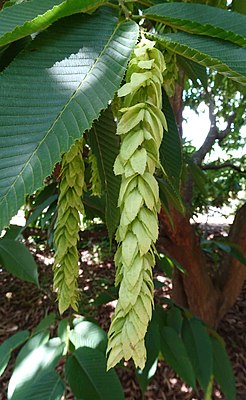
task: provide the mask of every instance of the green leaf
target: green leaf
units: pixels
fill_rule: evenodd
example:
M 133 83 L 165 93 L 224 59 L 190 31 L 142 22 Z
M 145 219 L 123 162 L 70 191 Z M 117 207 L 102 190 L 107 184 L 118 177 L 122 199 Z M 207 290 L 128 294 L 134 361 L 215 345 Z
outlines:
M 189 359 L 186 349 L 182 340 L 173 328 L 167 327 L 163 327 L 161 330 L 161 351 L 163 356 L 165 360 L 177 373 L 188 385 L 194 388 L 196 387 L 194 371 Z
M 159 256 L 156 257 L 156 261 L 159 268 L 161 268 L 161 269 L 169 279 L 172 279 L 174 266 L 173 262 L 166 256 L 162 253 L 160 253 Z
M 56 201 L 58 196 L 57 194 L 53 194 L 53 195 L 49 197 L 41 204 L 36 208 L 33 210 L 28 219 L 26 222 L 26 226 L 27 226 L 36 220 L 41 214 L 45 208 L 46 208 Z
M 214 244 L 220 249 L 235 258 L 244 265 L 246 265 L 246 258 L 241 250 L 237 245 L 237 244 L 224 240 L 213 240 L 212 243 Z
M 233 0 L 232 5 L 232 10 L 242 14 L 246 15 L 246 2 L 241 0 Z
M 108 289 L 101 293 L 96 297 L 94 303 L 93 301 L 93 305 L 99 306 L 98 305 L 106 304 L 109 302 L 116 300 L 118 297 L 118 289 L 115 287 L 109 287 Z
M 115 371 L 112 369 L 106 373 L 106 358 L 99 350 L 85 347 L 76 350 L 68 359 L 65 366 L 65 371 L 68 382 L 74 394 L 78 399 L 89 400 L 123 400 L 124 396 L 123 391 Z
M 104 223 L 105 221 L 105 202 L 106 204 L 105 194 L 103 194 L 101 198 L 94 196 L 92 196 L 90 192 L 87 191 L 83 196 L 83 203 L 85 207 L 85 214 L 87 218 L 92 220 L 96 217 L 97 217 L 101 218 Z
M 54 324 L 56 317 L 54 312 L 50 313 L 42 319 L 39 323 L 35 328 L 33 332 L 33 334 L 36 334 L 46 330 L 49 330 L 51 325 Z
M 25 246 L 25 245 L 17 241 L 4 238 L 0 240 L 0 261 L 3 266 L 8 272 L 21 279 L 26 281 L 31 282 L 38 286 L 39 286 L 38 277 L 37 265 L 33 257 L 30 252 Z
M 16 357 L 15 367 L 17 367 L 29 354 L 30 353 L 42 345 L 43 345 L 48 342 L 49 338 L 49 332 L 47 331 L 45 332 L 41 332 L 31 337 L 24 346 L 23 346 L 18 354 L 17 359 Z
M 163 167 L 168 177 L 173 184 L 177 190 L 179 190 L 182 168 L 182 151 L 181 142 L 173 111 L 169 101 L 168 97 L 163 90 L 163 105 L 162 110 L 165 116 L 167 121 L 168 131 L 164 131 L 163 139 L 160 148 L 160 160 Z
M 189 158 L 187 160 L 189 172 L 190 172 L 195 185 L 196 185 L 200 192 L 205 196 L 209 195 L 208 194 L 207 185 L 207 176 L 205 172 L 203 171 Z
M 119 193 L 120 183 L 121 181 L 119 177 L 114 175 L 113 168 L 114 163 L 119 151 L 119 139 L 116 133 L 116 124 L 114 120 L 113 113 L 109 107 L 105 112 L 103 112 L 98 121 L 95 122 L 89 134 L 89 140 L 93 153 L 96 155 L 99 169 L 99 172 L 103 188 L 105 192 L 106 200 L 105 217 L 106 215 L 106 223 L 109 234 L 110 240 L 112 240 L 115 231 L 119 223 L 119 210 L 117 206 Z
M 182 32 L 172 33 L 163 35 L 151 34 L 147 34 L 147 37 L 157 41 L 164 46 L 174 52 L 184 57 L 194 61 L 206 67 L 217 71 L 221 74 L 246 86 L 246 53 L 245 49 L 235 44 L 212 38 L 189 34 Z
M 205 392 L 208 388 L 212 373 L 213 363 L 212 349 L 209 336 L 206 328 L 202 322 L 195 318 L 189 320 L 185 319 L 183 323 L 182 334 L 183 341 L 195 372 L 196 377 Z
M 237 13 L 227 11 L 222 9 L 200 4 L 180 3 L 166 3 L 151 7 L 144 11 L 144 15 L 151 19 L 161 22 L 171 27 L 183 30 L 190 33 L 194 33 L 219 38 L 230 41 L 239 45 L 246 47 L 246 17 Z
M 61 154 L 67 151 L 76 139 L 80 138 L 84 131 L 91 128 L 93 120 L 98 117 L 102 109 L 105 109 L 120 85 L 133 47 L 138 37 L 138 25 L 132 21 L 123 22 L 118 24 L 111 11 L 105 10 L 99 10 L 91 16 L 78 15 L 66 18 L 58 22 L 35 38 L 30 46 L 15 59 L 0 77 L 0 199 L 0 229 L 5 226 L 24 202 L 24 196 L 33 192 L 42 186 L 44 178 L 51 174 L 53 167 L 61 158 Z
M 78 0 L 74 1 L 68 0 L 33 0 L 10 7 L 4 8 L 0 13 L 0 47 L 8 43 L 13 42 L 23 37 L 45 29 L 57 20 L 64 17 L 77 13 L 85 12 L 90 12 L 94 9 L 103 4 L 106 0 Z
M 159 185 L 160 195 L 161 201 L 162 199 L 162 193 L 164 193 L 164 196 L 169 199 L 171 203 L 180 213 L 184 213 L 185 208 L 181 197 L 180 194 L 168 178 L 164 177 L 165 178 L 157 178 L 158 183 Z
M 20 331 L 3 342 L 3 343 L 0 347 L 0 376 L 2 375 L 8 363 L 11 356 L 12 351 L 18 347 L 26 341 L 29 336 L 29 332 L 27 331 Z
M 147 387 L 150 380 L 155 374 L 157 367 L 158 361 L 158 357 L 160 350 L 160 334 L 158 320 L 158 315 L 155 309 L 153 313 L 152 319 L 149 324 L 145 339 L 145 344 L 147 353 L 147 357 L 144 369 L 143 370 L 137 369 L 136 372 L 136 376 L 141 388 L 143 394 Z
M 59 400 L 61 399 L 65 389 L 65 385 L 58 374 L 54 371 L 45 372 L 36 376 L 29 384 L 21 385 L 16 390 L 10 400 Z
M 206 68 L 195 62 L 180 56 L 178 56 L 178 63 L 182 68 L 185 72 L 188 77 L 192 80 L 193 84 L 195 87 L 199 87 L 200 85 L 198 82 L 200 81 L 204 88 L 206 89 L 208 84 L 208 76 L 206 70 Z
M 235 381 L 231 364 L 227 354 L 225 348 L 222 343 L 215 338 L 216 337 L 210 336 L 211 341 L 213 350 L 213 372 L 216 380 L 220 386 L 227 400 L 235 400 L 236 396 Z
M 21 232 L 22 234 L 23 227 L 18 225 L 13 225 L 11 224 L 6 230 L 6 232 L 4 236 L 3 235 L 4 239 L 15 240 L 19 239 L 21 236 Z
M 64 319 L 60 321 L 58 325 L 58 336 L 61 340 L 62 342 L 66 343 L 69 339 L 70 329 L 69 324 L 67 319 Z
M 96 324 L 89 321 L 84 320 L 76 325 L 73 330 L 70 331 L 70 340 L 73 344 L 76 349 L 83 347 L 87 347 L 100 350 L 103 353 L 105 353 L 107 342 L 107 336 L 105 332 Z
M 183 316 L 179 308 L 175 306 L 173 306 L 167 311 L 167 315 L 166 320 L 168 326 L 174 329 L 177 333 L 179 336 L 181 333 L 181 332 L 183 321 Z
M 59 338 L 52 338 L 46 344 L 42 344 L 26 354 L 24 358 L 18 360 L 13 373 L 10 379 L 8 389 L 8 400 L 20 399 L 18 392 L 21 387 L 21 390 L 27 389 L 40 378 L 42 374 L 52 371 L 55 367 L 58 361 L 62 355 L 64 349 L 64 345 Z
M 0 72 L 2 72 L 10 63 L 17 55 L 20 51 L 24 49 L 31 41 L 31 37 L 29 36 L 24 38 L 23 38 L 12 43 L 4 46 L 0 47 Z

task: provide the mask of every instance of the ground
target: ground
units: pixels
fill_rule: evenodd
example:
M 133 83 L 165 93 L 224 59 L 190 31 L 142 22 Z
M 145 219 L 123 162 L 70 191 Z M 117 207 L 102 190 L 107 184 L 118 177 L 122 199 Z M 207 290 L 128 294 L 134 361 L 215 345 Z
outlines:
M 41 285 L 40 289 L 36 288 L 33 284 L 20 281 L 0 269 L 0 344 L 7 338 L 19 330 L 24 329 L 32 330 L 44 316 L 53 311 L 57 313 L 57 307 L 55 301 L 55 296 L 52 290 L 52 253 L 43 245 L 37 246 L 29 242 L 27 244 L 31 250 L 39 266 L 39 277 Z M 113 285 L 114 275 L 114 267 L 112 261 L 112 257 L 109 253 L 107 240 L 101 240 L 99 244 L 93 239 L 81 248 L 81 265 L 79 283 L 81 290 L 81 297 L 80 310 L 81 314 L 95 318 L 99 323 L 101 327 L 107 330 L 109 326 L 114 303 L 110 302 L 105 304 L 94 306 L 89 301 L 105 291 L 107 287 Z M 237 400 L 246 399 L 246 283 L 236 303 L 221 323 L 219 327 L 219 333 L 224 337 L 235 374 L 237 390 Z M 192 392 L 164 362 L 159 362 L 157 372 L 150 382 L 143 400 L 202 400 L 202 395 Z M 117 371 L 123 386 L 126 400 L 142 400 L 141 390 L 135 377 L 133 366 L 130 362 Z M 7 369 L 0 379 L 0 400 L 6 400 L 6 391 L 8 382 L 17 352 L 15 352 Z M 157 297 L 170 295 L 171 289 L 171 283 L 160 270 L 155 269 L 155 278 L 165 284 L 157 290 Z M 224 399 L 219 389 L 215 389 L 213 400 Z M 65 398 L 69 400 L 74 399 L 68 389 Z

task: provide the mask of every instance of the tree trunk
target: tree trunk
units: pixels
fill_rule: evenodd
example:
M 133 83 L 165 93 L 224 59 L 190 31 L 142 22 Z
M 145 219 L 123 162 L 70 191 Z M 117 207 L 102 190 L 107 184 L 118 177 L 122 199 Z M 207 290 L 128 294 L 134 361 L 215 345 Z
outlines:
M 199 317 L 212 327 L 216 327 L 223 316 L 235 302 L 241 290 L 246 273 L 246 268 L 237 260 L 228 255 L 224 255 L 220 268 L 224 272 L 214 279 L 211 269 L 208 266 L 204 255 L 201 249 L 198 238 L 195 233 L 194 227 L 190 224 L 189 219 L 185 216 L 180 215 L 174 208 L 171 212 L 173 220 L 174 228 L 171 227 L 170 223 L 163 212 L 160 216 L 160 224 L 161 228 L 159 246 L 165 253 L 178 261 L 185 268 L 186 272 L 185 274 L 175 269 L 173 280 L 173 298 L 177 304 L 190 309 L 195 315 Z M 229 235 L 229 240 L 237 244 L 243 253 L 246 247 L 246 224 L 244 223 L 246 219 L 246 203 L 238 212 L 236 216 Z
M 222 291 L 221 302 L 218 315 L 218 319 L 221 320 L 228 310 L 232 307 L 236 300 L 243 286 L 246 275 L 246 266 L 241 263 L 235 258 L 231 256 L 228 256 L 223 258 L 221 265 L 222 272 L 221 277 L 221 283 Z M 246 259 L 246 202 L 238 211 L 236 214 L 233 225 L 231 227 L 229 234 L 228 240 L 233 243 L 237 245 L 239 249 Z

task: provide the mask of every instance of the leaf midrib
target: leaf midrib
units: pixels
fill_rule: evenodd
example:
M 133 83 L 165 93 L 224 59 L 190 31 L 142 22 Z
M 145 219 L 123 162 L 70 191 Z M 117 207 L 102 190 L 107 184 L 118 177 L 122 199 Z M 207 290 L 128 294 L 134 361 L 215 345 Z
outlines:
M 54 121 L 43 138 L 39 143 L 37 147 L 31 155 L 21 170 L 12 184 L 10 185 L 8 190 L 0 202 L 0 206 L 3 203 L 8 196 L 10 192 L 14 187 L 19 178 L 23 175 L 23 173 L 34 157 L 37 153 L 42 144 L 44 143 L 51 132 L 53 128 L 54 128 L 58 120 L 62 120 L 62 116 L 65 111 L 70 104 L 72 100 L 74 100 L 76 95 L 79 91 L 84 83 L 87 77 L 90 76 L 102 57 L 108 47 L 109 44 L 122 23 L 118 23 L 115 28 L 113 32 L 110 36 L 108 40 L 103 48 L 99 54 L 99 55 L 96 61 L 91 67 L 77 88 L 73 93 L 68 102 L 64 105 L 62 109 L 58 114 Z M 75 120 L 77 122 L 76 117 Z M 82 131 L 81 136 L 83 133 Z M 60 148 L 60 143 L 59 146 Z
M 233 72 L 234 76 L 242 77 L 246 77 L 244 75 L 234 69 L 233 69 L 227 64 L 214 56 L 211 55 L 201 51 L 194 47 L 189 47 L 189 45 L 185 43 L 181 43 L 177 41 L 174 40 L 176 39 L 169 39 L 168 34 L 164 35 L 158 35 L 149 33 L 148 36 L 149 37 L 157 38 L 157 40 L 165 42 L 172 44 L 179 47 L 181 49 L 186 51 L 188 47 L 190 51 L 195 53 L 198 54 L 206 59 L 209 59 L 216 64 L 214 66 L 219 65 L 220 67 L 224 67 L 227 71 Z M 180 51 L 176 49 L 175 52 L 179 55 L 198 63 L 202 65 L 204 65 L 204 63 L 200 62 L 198 62 L 196 58 L 193 54 L 192 57 L 186 56 L 185 53 Z M 243 48 L 235 44 L 239 48 Z M 222 39 L 216 38 L 217 40 L 221 40 Z
M 5 38 L 11 37 L 13 35 L 21 29 L 24 29 L 29 27 L 29 25 L 34 25 L 39 22 L 37 21 L 41 18 L 45 19 L 45 18 L 49 17 L 49 14 L 55 14 L 57 8 L 59 12 L 59 7 L 61 13 L 63 8 L 64 9 L 69 0 L 64 0 L 59 4 L 55 5 L 50 9 L 30 20 L 26 21 L 21 25 L 17 25 L 12 31 L 4 33 L 0 38 L 0 43 Z M 62 18 L 62 16 L 54 20 L 52 18 L 53 15 L 51 15 L 51 20 L 47 21 L 46 23 L 40 24 L 39 31 L 42 31 L 46 29 L 55 21 L 57 21 Z M 97 7 L 96 5 L 92 6 L 89 5 L 85 8 L 84 8 L 82 12 L 85 13 L 92 10 Z M 24 34 L 20 34 L 17 39 L 20 39 L 27 36 L 26 33 Z M 0 45 L 0 46 L 5 45 L 11 43 L 11 40 Z M 73 14 L 75 14 L 79 13 L 79 11 L 78 11 Z M 18 6 L 22 4 L 18 4 L 14 6 Z M 68 12 L 67 16 L 71 15 Z M 101 6 L 104 3 L 102 2 Z

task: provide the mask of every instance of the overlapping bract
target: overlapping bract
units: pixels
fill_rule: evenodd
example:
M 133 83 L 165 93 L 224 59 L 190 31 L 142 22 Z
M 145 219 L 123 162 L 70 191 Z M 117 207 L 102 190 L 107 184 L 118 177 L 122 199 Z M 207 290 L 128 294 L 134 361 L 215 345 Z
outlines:
M 62 162 L 60 189 L 58 201 L 58 214 L 55 229 L 55 234 L 54 238 L 56 247 L 56 253 L 54 265 L 54 288 L 57 292 L 59 305 L 59 310 L 62 314 L 70 305 L 77 311 L 78 292 L 77 281 L 79 269 L 78 265 L 79 257 L 77 247 L 77 242 L 79 238 L 80 213 L 83 214 L 84 210 L 81 198 L 85 184 L 84 179 L 84 172 L 85 168 L 82 153 L 82 141 L 77 141 L 63 157 Z
M 97 160 L 95 155 L 93 154 L 91 148 L 88 155 L 88 160 L 90 164 L 91 168 L 91 178 L 90 176 L 91 191 L 93 196 L 97 196 L 100 197 L 102 192 L 101 181 L 98 168 Z
M 118 301 L 109 332 L 108 355 L 108 368 L 114 367 L 123 357 L 127 361 L 132 357 L 136 366 L 142 369 L 145 365 L 146 353 L 144 339 L 149 321 L 152 315 L 153 293 L 152 268 L 155 262 L 154 251 L 154 245 L 158 236 L 158 220 L 157 215 L 160 206 L 158 185 L 154 175 L 155 170 L 159 162 L 159 147 L 162 141 L 163 125 L 167 130 L 165 118 L 161 110 L 162 102 L 161 88 L 165 66 L 163 55 L 158 49 L 154 48 L 155 43 L 147 40 L 142 40 L 135 49 L 129 65 L 126 77 L 126 83 L 118 92 L 118 96 L 124 98 L 123 107 L 120 111 L 122 115 L 118 125 L 117 132 L 121 137 L 121 143 L 120 152 L 115 161 L 114 173 L 122 175 L 122 180 L 118 203 L 121 213 L 120 224 L 116 233 L 116 238 L 119 245 L 115 255 L 116 273 L 116 285 L 120 285 Z
M 177 64 L 176 55 L 175 53 L 167 49 L 165 49 L 163 53 L 166 65 L 166 68 L 163 74 L 163 85 L 166 92 L 169 97 L 173 96 L 175 92 L 175 87 L 176 83 L 178 80 L 178 68 Z

